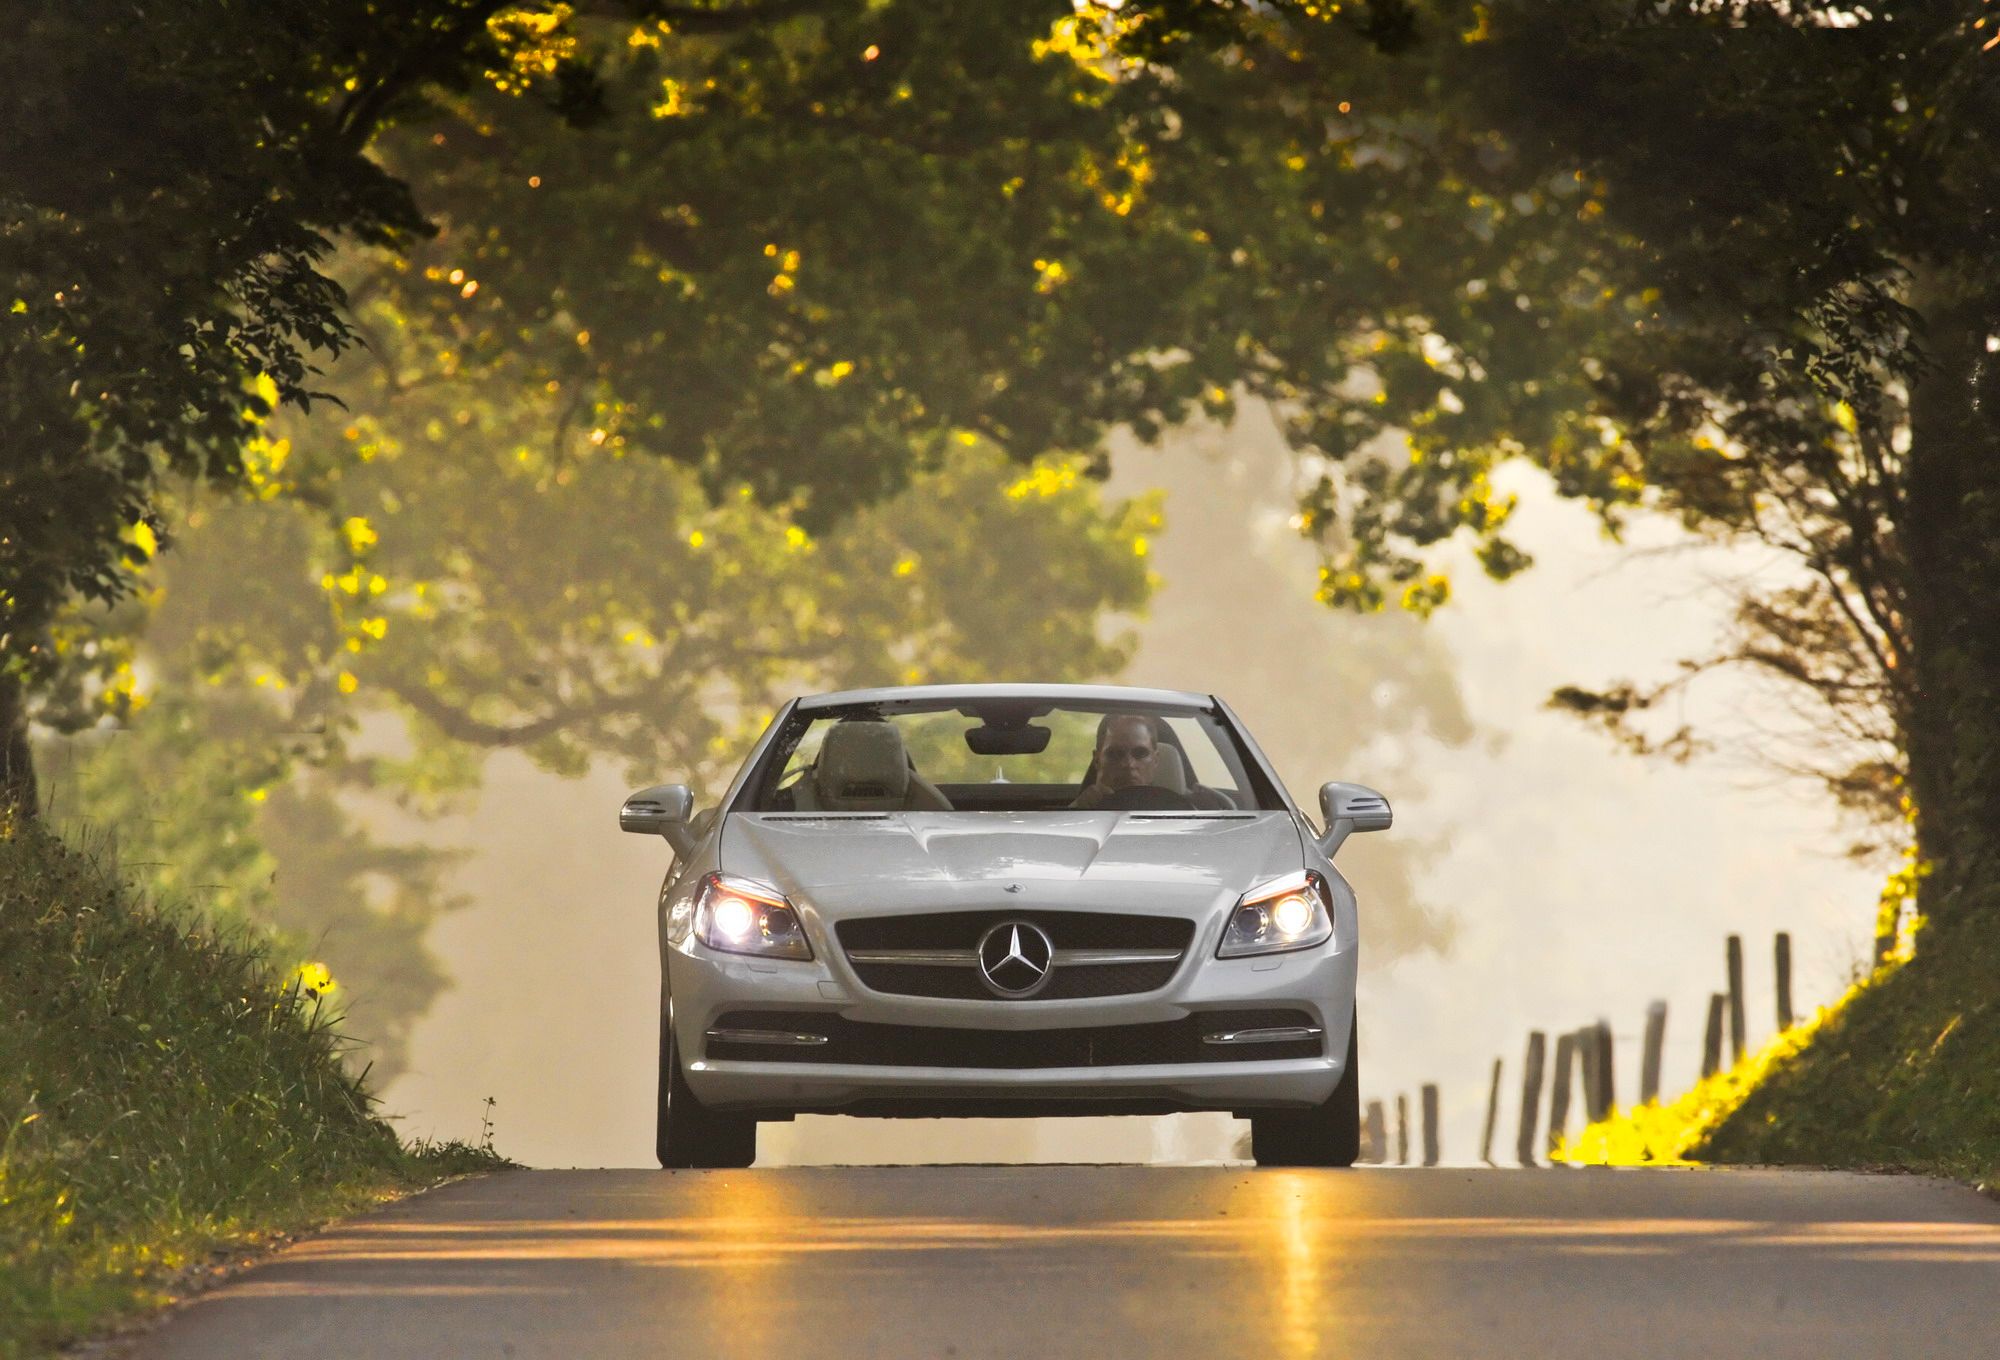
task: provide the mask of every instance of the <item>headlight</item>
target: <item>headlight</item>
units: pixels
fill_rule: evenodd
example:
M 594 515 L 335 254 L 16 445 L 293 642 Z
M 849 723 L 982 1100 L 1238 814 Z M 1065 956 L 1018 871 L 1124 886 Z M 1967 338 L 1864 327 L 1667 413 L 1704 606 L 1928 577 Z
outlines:
M 1218 957 L 1229 958 L 1304 949 L 1324 944 L 1332 935 L 1331 896 L 1324 880 L 1316 871 L 1304 870 L 1263 885 L 1245 894 L 1232 910 L 1218 950 Z
M 767 957 L 810 960 L 813 956 L 797 912 L 782 894 L 760 883 L 712 872 L 704 878 L 696 894 L 691 915 L 692 933 L 702 944 L 719 951 Z M 675 928 L 685 918 L 680 910 L 670 912 L 669 937 L 675 944 L 686 938 L 685 926 L 674 940 Z

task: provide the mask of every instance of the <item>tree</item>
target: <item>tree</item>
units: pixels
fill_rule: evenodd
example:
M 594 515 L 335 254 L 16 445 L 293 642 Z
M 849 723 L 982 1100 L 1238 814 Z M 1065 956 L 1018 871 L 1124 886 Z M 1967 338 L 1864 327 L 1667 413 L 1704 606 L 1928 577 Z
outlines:
M 1525 567 L 1490 474 L 1510 459 L 1533 463 L 1615 529 L 1636 509 L 1676 516 L 1697 540 L 1756 543 L 1790 555 L 1799 575 L 1741 599 L 1730 638 L 1665 688 L 1724 664 L 1756 667 L 1819 707 L 1808 735 L 1833 749 L 1779 754 L 1822 773 L 1846 804 L 1894 825 L 1913 808 L 1920 851 L 1939 873 L 1936 914 L 1990 870 L 2000 812 L 2000 745 L 1993 726 L 2000 631 L 1991 346 L 2000 327 L 1993 147 L 1996 60 L 1984 17 L 1947 7 L 1676 3 L 1646 8 L 1524 0 L 1485 6 L 1443 1 L 1356 32 L 1311 4 L 1237 12 L 1231 38 L 1177 57 L 1172 80 L 1133 86 L 1159 129 L 1147 211 L 1178 218 L 1214 245 L 1219 284 L 1197 299 L 1186 324 L 1241 354 L 1244 388 L 1279 405 L 1296 446 L 1322 473 L 1302 515 L 1327 552 L 1321 594 L 1336 605 L 1433 609 L 1449 596 L 1436 549 L 1464 541 L 1498 577 Z M 1644 716 L 1664 690 L 1630 685 L 1557 697 L 1644 748 L 1686 752 L 1689 734 L 1648 731 Z M 1083 58 L 1101 67 L 1145 60 L 1147 19 L 1096 12 Z
M 280 401 L 304 403 L 312 396 L 310 356 L 345 346 L 339 291 L 319 269 L 334 236 L 393 245 L 425 229 L 407 190 L 366 154 L 375 127 L 413 83 L 460 86 L 499 59 L 500 43 L 485 22 L 496 6 L 476 0 L 433 0 L 384 8 L 370 0 L 133 4 L 113 0 L 9 9 L 12 75 L 0 100 L 0 230 L 6 273 L 0 282 L 0 424 L 6 431 L 0 482 L 0 785 L 7 802 L 33 810 L 33 777 L 26 746 L 27 708 L 57 671 L 49 628 L 71 598 L 115 600 L 159 540 L 156 491 L 174 477 L 239 480 L 246 425 Z
M 296 960 L 327 964 L 380 1077 L 401 1069 L 409 1028 L 450 980 L 424 938 L 431 922 L 458 903 L 443 887 L 455 852 L 378 841 L 361 815 L 369 799 L 394 799 L 420 815 L 452 810 L 477 784 L 488 752 L 515 748 L 555 773 L 579 774 L 592 759 L 622 760 L 636 783 L 674 773 L 718 791 L 775 703 L 794 690 L 898 680 L 1097 676 L 1122 666 L 1132 640 L 1107 622 L 1144 607 L 1156 500 L 1107 502 L 1072 458 L 1022 468 L 970 435 L 900 495 L 851 513 L 817 536 L 739 487 L 712 501 L 690 468 L 609 446 L 541 376 L 530 345 L 467 359 L 478 315 L 399 313 L 367 273 L 400 266 L 383 256 L 356 256 L 350 280 L 358 325 L 379 338 L 330 374 L 349 395 L 343 424 L 303 415 L 269 421 L 244 453 L 250 495 L 194 492 L 161 508 L 179 546 L 148 572 L 143 592 L 88 629 L 98 653 L 149 677 L 119 733 L 94 733 L 54 760 L 56 800 L 114 828 L 123 859 L 163 894 L 274 935 Z
M 1192 390 L 1145 361 L 1143 291 L 1066 285 L 1060 240 L 1078 204 L 1117 194 L 1118 121 L 1085 72 L 1035 52 L 1068 5 L 941 6 L 812 0 L 743 4 L 510 5 L 497 0 L 148 5 L 88 0 L 24 15 L 12 27 L 18 71 L 0 106 L 0 159 L 15 169 L 0 197 L 9 273 L 0 348 L 0 409 L 10 441 L 0 477 L 0 731 L 9 799 L 33 809 L 24 724 L 58 670 L 49 630 L 69 599 L 116 600 L 160 542 L 160 489 L 187 475 L 244 485 L 243 448 L 274 405 L 315 399 L 315 369 L 354 340 L 324 259 L 338 239 L 407 249 L 430 229 L 402 174 L 423 176 L 427 210 L 462 216 L 465 261 L 495 274 L 524 267 L 556 290 L 509 289 L 536 325 L 582 314 L 620 376 L 620 437 L 782 502 L 809 490 L 814 521 L 897 488 L 960 429 L 985 434 L 1018 458 L 1087 445 L 1106 420 L 1182 404 Z M 591 194 L 616 196 L 661 155 L 676 182 L 635 238 L 630 211 L 594 240 L 589 216 L 568 219 L 559 250 L 541 248 L 537 202 L 589 213 Z M 590 167 L 579 197 L 529 193 L 558 164 Z M 756 235 L 748 254 L 722 254 L 777 220 L 801 228 L 825 217 L 834 237 Z M 550 128 L 595 123 L 602 135 L 551 146 Z M 373 154 L 383 128 L 404 129 L 388 169 Z M 1177 30 L 1198 31 L 1201 7 L 1164 6 Z M 718 235 L 697 230 L 742 199 L 748 210 Z M 1138 238 L 1100 229 L 1095 249 L 1131 250 Z M 818 263 L 835 243 L 850 253 L 838 277 Z M 526 145 L 541 157 L 518 177 L 508 158 Z M 701 109 L 692 139 L 675 122 L 682 106 Z

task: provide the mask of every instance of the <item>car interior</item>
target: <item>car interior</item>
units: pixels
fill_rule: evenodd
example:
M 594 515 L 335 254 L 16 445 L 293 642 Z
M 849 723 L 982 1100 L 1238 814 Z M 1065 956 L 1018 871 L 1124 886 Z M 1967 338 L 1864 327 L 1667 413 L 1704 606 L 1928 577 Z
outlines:
M 935 784 L 919 772 L 895 723 L 857 716 L 837 722 L 828 729 L 816 758 L 772 794 L 767 810 L 809 812 L 1056 810 L 1069 808 L 1098 775 L 1094 756 L 1077 783 L 1035 784 L 1003 781 Z M 1095 806 L 1104 810 L 1235 810 L 1238 805 L 1229 793 L 1191 780 L 1188 762 L 1170 728 L 1160 723 L 1154 771 L 1148 784 L 1117 791 Z

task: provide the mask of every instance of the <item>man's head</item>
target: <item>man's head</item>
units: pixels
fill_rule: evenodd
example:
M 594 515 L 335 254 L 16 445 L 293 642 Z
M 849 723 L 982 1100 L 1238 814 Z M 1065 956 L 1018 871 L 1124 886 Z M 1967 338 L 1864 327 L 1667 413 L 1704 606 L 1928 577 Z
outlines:
M 1099 725 L 1096 750 L 1097 782 L 1107 790 L 1117 790 L 1150 783 L 1154 777 L 1157 751 L 1157 741 L 1152 719 L 1136 714 L 1112 714 L 1103 719 Z

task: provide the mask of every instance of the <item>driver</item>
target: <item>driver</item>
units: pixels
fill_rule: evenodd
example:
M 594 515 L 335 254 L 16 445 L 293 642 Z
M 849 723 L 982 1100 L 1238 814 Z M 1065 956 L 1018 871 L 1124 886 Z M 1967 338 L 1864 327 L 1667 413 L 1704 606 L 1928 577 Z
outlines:
M 1095 752 L 1095 781 L 1083 789 L 1071 806 L 1075 808 L 1094 808 L 1115 791 L 1152 783 L 1155 776 L 1158 751 L 1157 731 L 1152 718 L 1137 714 L 1107 714 L 1099 723 Z

